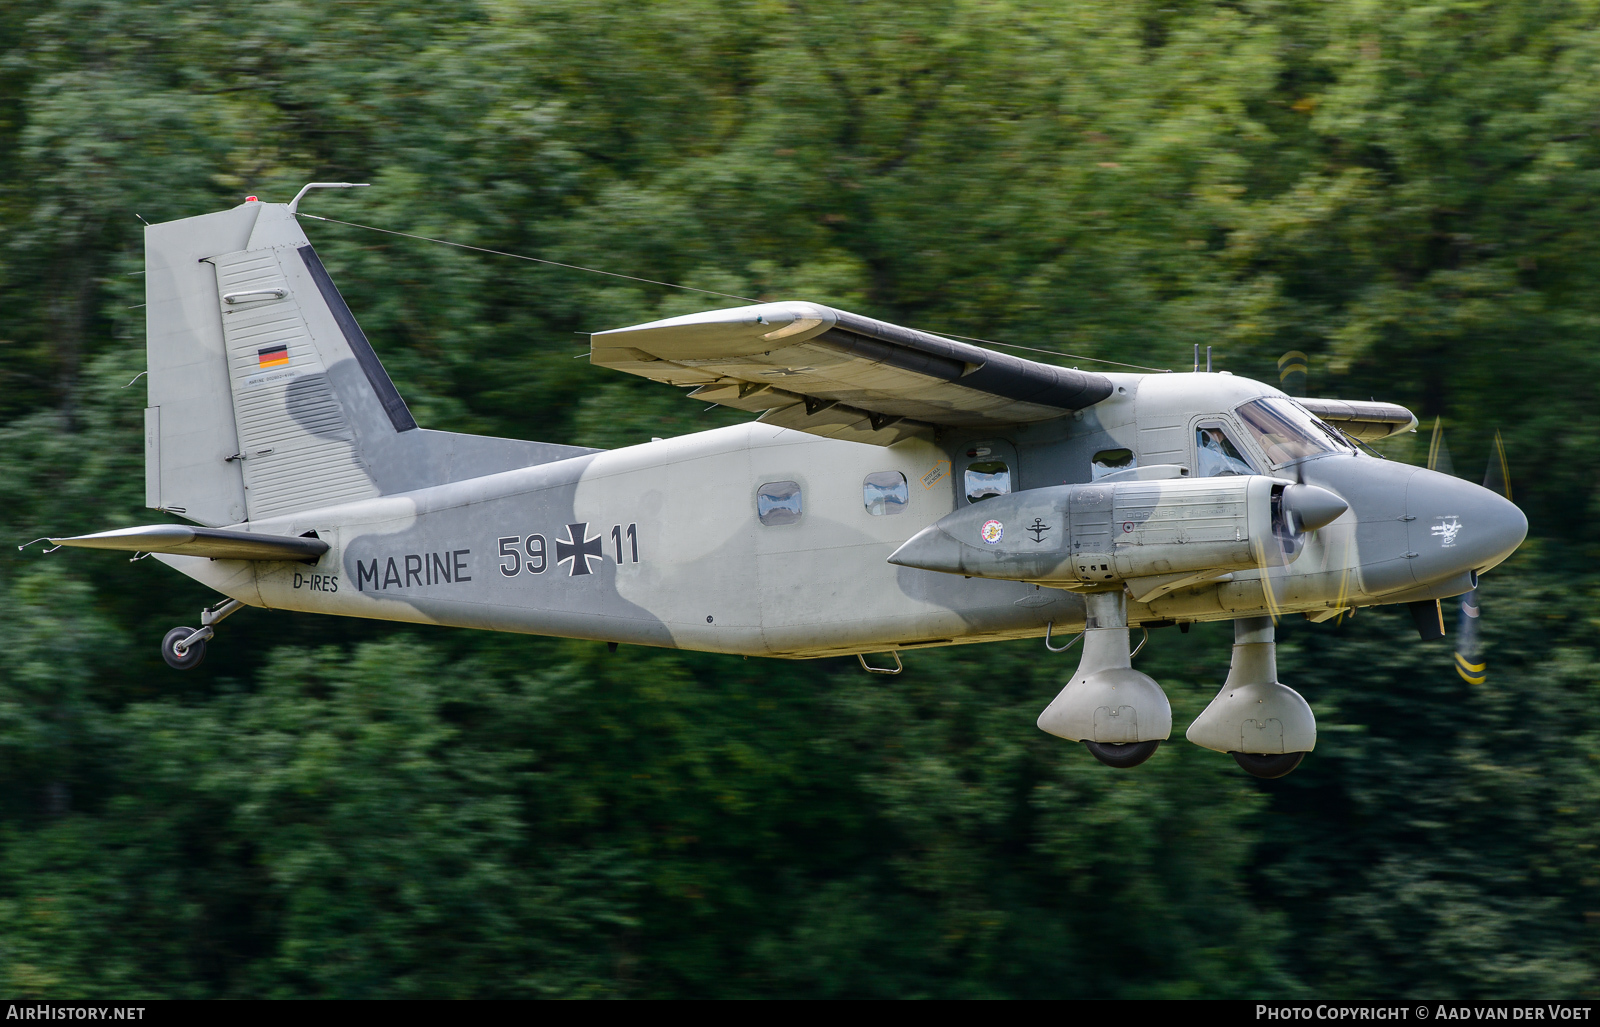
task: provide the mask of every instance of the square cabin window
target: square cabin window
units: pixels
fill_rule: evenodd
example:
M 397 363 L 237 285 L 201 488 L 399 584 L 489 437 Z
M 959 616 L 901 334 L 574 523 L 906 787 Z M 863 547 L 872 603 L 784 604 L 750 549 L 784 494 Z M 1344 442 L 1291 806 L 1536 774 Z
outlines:
M 1129 449 L 1121 448 L 1097 452 L 1092 458 L 1091 471 L 1091 480 L 1098 480 L 1104 476 L 1137 467 L 1137 456 Z
M 966 493 L 969 503 L 976 503 L 982 500 L 1011 493 L 1011 477 L 1008 465 L 1004 461 L 980 460 L 969 464 L 964 474 Z
M 797 523 L 802 515 L 801 485 L 793 481 L 777 481 L 765 483 L 759 486 L 756 499 L 758 518 L 763 525 L 773 526 Z
M 867 474 L 863 484 L 863 502 L 868 513 L 875 516 L 897 515 L 904 511 L 909 500 L 908 482 L 905 475 L 897 471 L 886 471 Z

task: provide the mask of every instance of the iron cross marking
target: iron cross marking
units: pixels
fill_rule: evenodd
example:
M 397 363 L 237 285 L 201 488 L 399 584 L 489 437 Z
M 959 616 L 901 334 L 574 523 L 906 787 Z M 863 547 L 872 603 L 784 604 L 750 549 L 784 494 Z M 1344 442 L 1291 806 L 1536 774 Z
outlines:
M 556 539 L 557 564 L 571 560 L 570 576 L 588 575 L 592 572 L 587 561 L 590 559 L 603 560 L 602 549 L 603 537 L 587 538 L 587 522 L 566 525 L 568 536 L 567 540 Z
M 1024 530 L 1033 533 L 1034 536 L 1032 540 L 1037 543 L 1042 543 L 1044 533 L 1048 532 L 1054 526 L 1044 525 L 1041 517 L 1036 517 L 1032 525 L 1027 526 Z

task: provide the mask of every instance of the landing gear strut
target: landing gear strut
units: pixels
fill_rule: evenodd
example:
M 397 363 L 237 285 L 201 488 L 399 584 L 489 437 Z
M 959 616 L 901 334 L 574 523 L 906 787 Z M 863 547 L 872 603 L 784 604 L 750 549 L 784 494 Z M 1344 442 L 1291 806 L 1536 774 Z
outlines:
M 230 599 L 225 602 L 201 611 L 201 628 L 175 627 L 167 632 L 162 640 L 161 649 L 163 658 L 170 667 L 181 670 L 191 669 L 199 665 L 204 659 L 207 641 L 215 636 L 214 625 L 244 606 L 240 601 Z
M 1145 762 L 1171 733 L 1171 711 L 1166 697 L 1155 680 L 1132 668 L 1125 593 L 1120 589 L 1086 594 L 1086 621 L 1081 662 L 1067 685 L 1038 718 L 1038 726 L 1046 732 L 1071 741 L 1082 741 L 1099 762 L 1115 768 L 1130 768 Z
M 1297 692 L 1277 681 L 1273 622 L 1269 617 L 1235 619 L 1235 638 L 1229 675 L 1222 689 L 1186 732 L 1187 739 L 1200 746 L 1231 754 L 1240 767 L 1252 775 L 1264 779 L 1280 778 L 1294 770 L 1316 743 L 1316 721 L 1308 704 Z

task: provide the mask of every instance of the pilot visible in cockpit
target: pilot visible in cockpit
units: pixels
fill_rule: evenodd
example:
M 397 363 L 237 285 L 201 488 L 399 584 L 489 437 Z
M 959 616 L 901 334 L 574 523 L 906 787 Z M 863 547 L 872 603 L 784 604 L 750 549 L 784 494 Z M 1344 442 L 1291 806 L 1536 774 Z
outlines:
M 1251 475 L 1257 473 L 1241 455 L 1235 446 L 1219 426 L 1205 426 L 1197 429 L 1198 476 Z

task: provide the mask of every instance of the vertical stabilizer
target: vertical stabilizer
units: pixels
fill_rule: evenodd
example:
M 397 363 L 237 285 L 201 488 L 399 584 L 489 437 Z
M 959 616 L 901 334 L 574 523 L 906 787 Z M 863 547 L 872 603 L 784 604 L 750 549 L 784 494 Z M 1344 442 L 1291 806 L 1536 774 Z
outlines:
M 203 258 L 247 246 L 262 204 L 248 203 L 227 211 L 151 226 L 146 229 L 146 277 L 148 401 L 146 416 L 146 452 L 147 504 L 213 527 L 245 520 L 246 507 L 242 475 L 237 462 L 226 459 L 237 451 L 237 439 L 214 269 Z
M 147 504 L 210 526 L 223 526 L 430 486 L 590 452 L 571 447 L 421 430 L 287 205 L 251 201 L 229 211 L 151 226 L 146 231 L 149 404 L 146 414 Z

